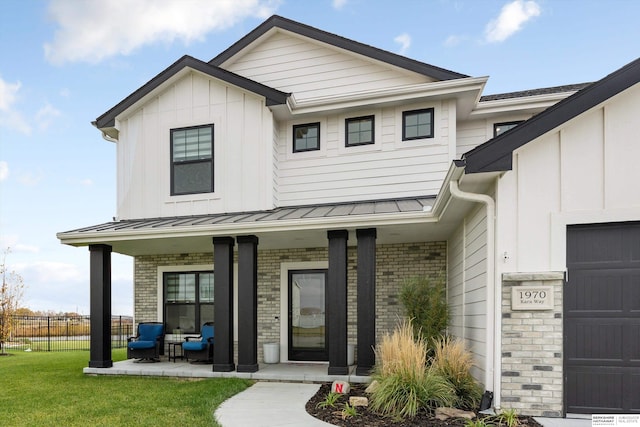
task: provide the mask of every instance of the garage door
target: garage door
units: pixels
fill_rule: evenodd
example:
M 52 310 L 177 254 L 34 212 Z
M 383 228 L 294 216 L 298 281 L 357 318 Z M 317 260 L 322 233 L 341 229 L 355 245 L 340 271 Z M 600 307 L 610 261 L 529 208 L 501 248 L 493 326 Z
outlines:
M 564 296 L 564 341 L 566 409 L 568 413 L 640 413 L 640 222 L 570 226 L 567 232 L 567 256 L 568 280 Z

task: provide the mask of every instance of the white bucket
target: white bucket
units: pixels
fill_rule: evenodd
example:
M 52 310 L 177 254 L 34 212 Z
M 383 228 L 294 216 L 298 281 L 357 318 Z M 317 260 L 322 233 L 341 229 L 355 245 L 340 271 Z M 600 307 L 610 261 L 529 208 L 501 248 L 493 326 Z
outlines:
M 280 347 L 279 343 L 264 343 L 263 346 L 264 363 L 271 364 L 279 363 L 280 357 Z

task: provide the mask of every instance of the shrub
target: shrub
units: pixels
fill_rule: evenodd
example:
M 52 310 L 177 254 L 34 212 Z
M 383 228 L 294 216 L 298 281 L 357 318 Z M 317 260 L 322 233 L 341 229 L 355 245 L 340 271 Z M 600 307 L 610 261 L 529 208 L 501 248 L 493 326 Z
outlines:
M 434 341 L 434 356 L 432 362 L 432 368 L 449 381 L 455 390 L 456 398 L 455 406 L 460 408 L 473 409 L 477 408 L 482 397 L 482 389 L 473 377 L 470 372 L 473 365 L 473 359 L 471 353 L 465 350 L 464 343 L 460 340 L 449 337 L 440 337 Z
M 408 316 L 412 321 L 415 337 L 423 339 L 426 343 L 431 344 L 432 340 L 444 333 L 448 324 L 449 310 L 446 302 L 445 293 L 445 283 L 442 275 L 438 278 L 422 277 L 411 278 L 403 283 L 400 293 L 400 299 L 406 310 Z
M 323 401 L 318 403 L 315 407 L 320 408 L 335 407 L 336 403 L 342 396 L 342 394 L 335 392 L 330 392 Z
M 391 335 L 386 334 L 376 349 L 377 364 L 374 370 L 373 377 L 379 383 L 377 388 L 372 392 L 370 406 L 372 410 L 386 416 L 402 419 L 415 416 L 419 408 L 433 408 L 437 406 L 448 406 L 454 401 L 455 397 L 453 389 L 446 379 L 427 367 L 426 345 L 422 339 L 414 339 L 412 321 L 404 321 Z

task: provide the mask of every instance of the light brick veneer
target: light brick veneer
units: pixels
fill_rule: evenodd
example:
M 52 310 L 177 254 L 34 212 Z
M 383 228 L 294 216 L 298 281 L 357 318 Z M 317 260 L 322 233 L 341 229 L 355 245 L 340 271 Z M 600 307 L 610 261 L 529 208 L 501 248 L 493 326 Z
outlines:
M 376 291 L 376 327 L 378 340 L 386 332 L 390 332 L 404 314 L 404 310 L 398 298 L 399 291 L 403 282 L 408 278 L 425 275 L 438 276 L 446 270 L 446 242 L 428 242 L 422 243 L 383 245 L 377 246 Z M 258 249 L 258 360 L 262 361 L 262 344 L 268 342 L 280 342 L 280 323 L 281 263 L 327 261 L 327 248 L 290 249 L 282 250 L 262 250 Z M 157 311 L 158 303 L 158 291 L 157 287 L 158 267 L 164 266 L 201 265 L 212 264 L 213 257 L 212 253 L 155 255 L 134 257 L 134 313 L 136 322 L 147 321 L 155 321 L 160 317 Z M 356 344 L 357 318 L 356 308 L 357 288 L 357 251 L 355 246 L 349 246 L 348 254 L 348 342 Z
M 562 315 L 564 274 L 557 272 L 546 273 L 515 273 L 503 275 L 502 298 L 502 359 L 501 404 L 502 408 L 513 408 L 523 415 L 554 417 L 561 417 L 563 410 L 563 320 Z M 554 310 L 536 311 L 511 310 L 511 293 L 513 287 L 522 285 L 533 286 L 552 286 L 554 293 Z

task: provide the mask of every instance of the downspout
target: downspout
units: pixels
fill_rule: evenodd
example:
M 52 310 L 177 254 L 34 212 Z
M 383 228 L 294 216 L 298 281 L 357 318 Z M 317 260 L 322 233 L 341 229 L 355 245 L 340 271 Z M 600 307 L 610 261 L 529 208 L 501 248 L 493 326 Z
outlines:
M 493 405 L 495 409 L 500 409 L 500 350 L 501 340 L 496 331 L 500 324 L 501 318 L 501 294 L 496 292 L 495 261 L 495 202 L 493 198 L 484 194 L 465 192 L 459 189 L 458 181 L 452 180 L 449 187 L 452 196 L 459 199 L 484 204 L 486 208 L 487 222 L 487 257 L 486 261 L 487 283 L 487 334 L 486 351 L 488 363 L 484 368 L 488 368 L 485 373 L 485 385 L 487 389 L 494 392 L 494 398 Z

